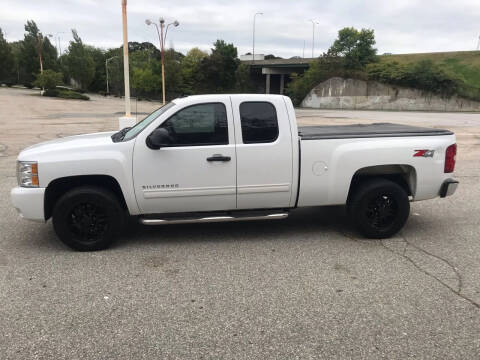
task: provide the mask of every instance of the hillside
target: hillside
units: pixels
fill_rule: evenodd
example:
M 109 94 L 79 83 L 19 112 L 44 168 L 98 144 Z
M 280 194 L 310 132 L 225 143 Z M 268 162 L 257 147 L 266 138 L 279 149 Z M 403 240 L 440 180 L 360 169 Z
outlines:
M 401 64 L 405 64 L 414 63 L 423 60 L 430 60 L 437 64 L 443 68 L 462 78 L 467 85 L 480 89 L 480 51 L 460 51 L 456 52 L 421 53 L 408 54 L 386 55 L 380 56 L 380 62 L 390 62 L 395 61 Z
M 321 57 L 311 63 L 309 69 L 300 76 L 294 77 L 288 85 L 286 92 L 292 99 L 296 105 L 300 104 L 311 90 L 319 84 L 334 77 L 373 81 L 389 85 L 418 90 L 427 94 L 437 95 L 444 98 L 450 98 L 454 96 L 470 100 L 480 101 L 480 51 L 464 51 L 460 52 L 449 52 L 385 55 L 379 55 L 379 62 L 369 62 L 364 69 L 350 69 L 345 67 L 343 58 L 333 58 Z

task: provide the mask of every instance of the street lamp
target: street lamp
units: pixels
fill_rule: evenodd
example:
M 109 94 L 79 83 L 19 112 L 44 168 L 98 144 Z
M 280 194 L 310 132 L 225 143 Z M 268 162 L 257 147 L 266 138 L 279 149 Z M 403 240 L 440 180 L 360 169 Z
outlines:
M 263 13 L 262 12 L 258 12 L 254 14 L 253 25 L 253 38 L 252 55 L 252 60 L 253 64 L 255 60 L 254 55 L 255 57 L 255 32 L 256 16 L 259 15 L 263 15 Z
M 113 59 L 119 57 L 117 56 L 113 56 L 113 57 L 106 59 L 105 63 L 106 69 L 106 95 L 110 94 L 109 93 L 109 89 L 108 70 L 108 62 Z
M 159 39 L 161 54 L 162 78 L 162 100 L 165 105 L 165 58 L 164 51 L 165 43 L 168 31 L 168 28 L 172 25 L 175 27 L 179 26 L 179 23 L 176 19 L 174 22 L 167 24 L 165 29 L 165 20 L 162 18 L 159 19 L 160 27 L 160 31 L 158 24 L 148 19 L 145 20 L 146 25 L 155 25 Z
M 316 21 L 310 19 L 309 21 L 312 22 L 312 28 L 313 26 L 312 31 L 312 59 L 314 56 L 314 47 L 315 31 L 315 25 L 320 23 Z

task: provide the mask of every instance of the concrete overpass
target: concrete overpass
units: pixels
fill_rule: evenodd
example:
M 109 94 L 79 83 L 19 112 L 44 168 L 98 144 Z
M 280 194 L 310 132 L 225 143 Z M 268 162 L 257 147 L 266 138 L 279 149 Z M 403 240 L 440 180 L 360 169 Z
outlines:
M 300 74 L 307 70 L 312 62 L 316 60 L 316 58 L 295 58 L 291 59 L 284 59 L 254 60 L 241 61 L 250 67 L 252 71 L 256 71 L 260 73 L 262 77 L 265 76 L 265 91 L 267 94 L 272 93 L 276 93 L 283 94 L 286 81 L 289 81 L 291 73 L 296 73 Z M 279 84 L 276 89 L 272 89 L 272 80 Z

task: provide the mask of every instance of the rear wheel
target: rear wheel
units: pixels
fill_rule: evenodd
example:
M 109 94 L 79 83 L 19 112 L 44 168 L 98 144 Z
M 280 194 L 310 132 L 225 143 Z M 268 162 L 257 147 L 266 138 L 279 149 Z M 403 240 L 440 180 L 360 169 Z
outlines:
M 355 190 L 348 205 L 350 214 L 353 221 L 361 233 L 368 238 L 373 238 L 378 239 L 391 237 L 399 231 L 405 224 L 409 216 L 410 208 L 408 195 L 404 189 L 396 183 L 385 179 L 377 178 L 367 180 L 361 183 Z
M 91 251 L 104 249 L 110 246 L 115 237 L 119 232 L 124 221 L 124 211 L 120 203 L 114 194 L 107 190 L 99 187 L 91 186 L 82 186 L 69 191 L 62 196 L 57 202 L 54 207 L 52 217 L 54 229 L 60 240 L 73 249 L 81 251 Z

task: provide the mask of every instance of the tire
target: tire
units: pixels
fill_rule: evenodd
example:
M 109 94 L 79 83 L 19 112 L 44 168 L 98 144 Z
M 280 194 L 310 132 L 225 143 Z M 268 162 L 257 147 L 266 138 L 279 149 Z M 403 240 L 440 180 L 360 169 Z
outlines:
M 396 183 L 382 178 L 375 178 L 363 181 L 354 191 L 351 199 L 348 204 L 348 209 L 352 220 L 358 229 L 365 237 L 373 239 L 382 239 L 391 237 L 403 228 L 409 216 L 410 210 L 410 205 L 408 195 L 404 189 Z
M 55 232 L 62 242 L 71 248 L 80 251 L 94 251 L 108 248 L 119 233 L 124 222 L 125 213 L 117 197 L 111 192 L 104 188 L 93 186 L 82 186 L 71 190 L 64 194 L 56 203 L 53 210 L 52 219 Z

